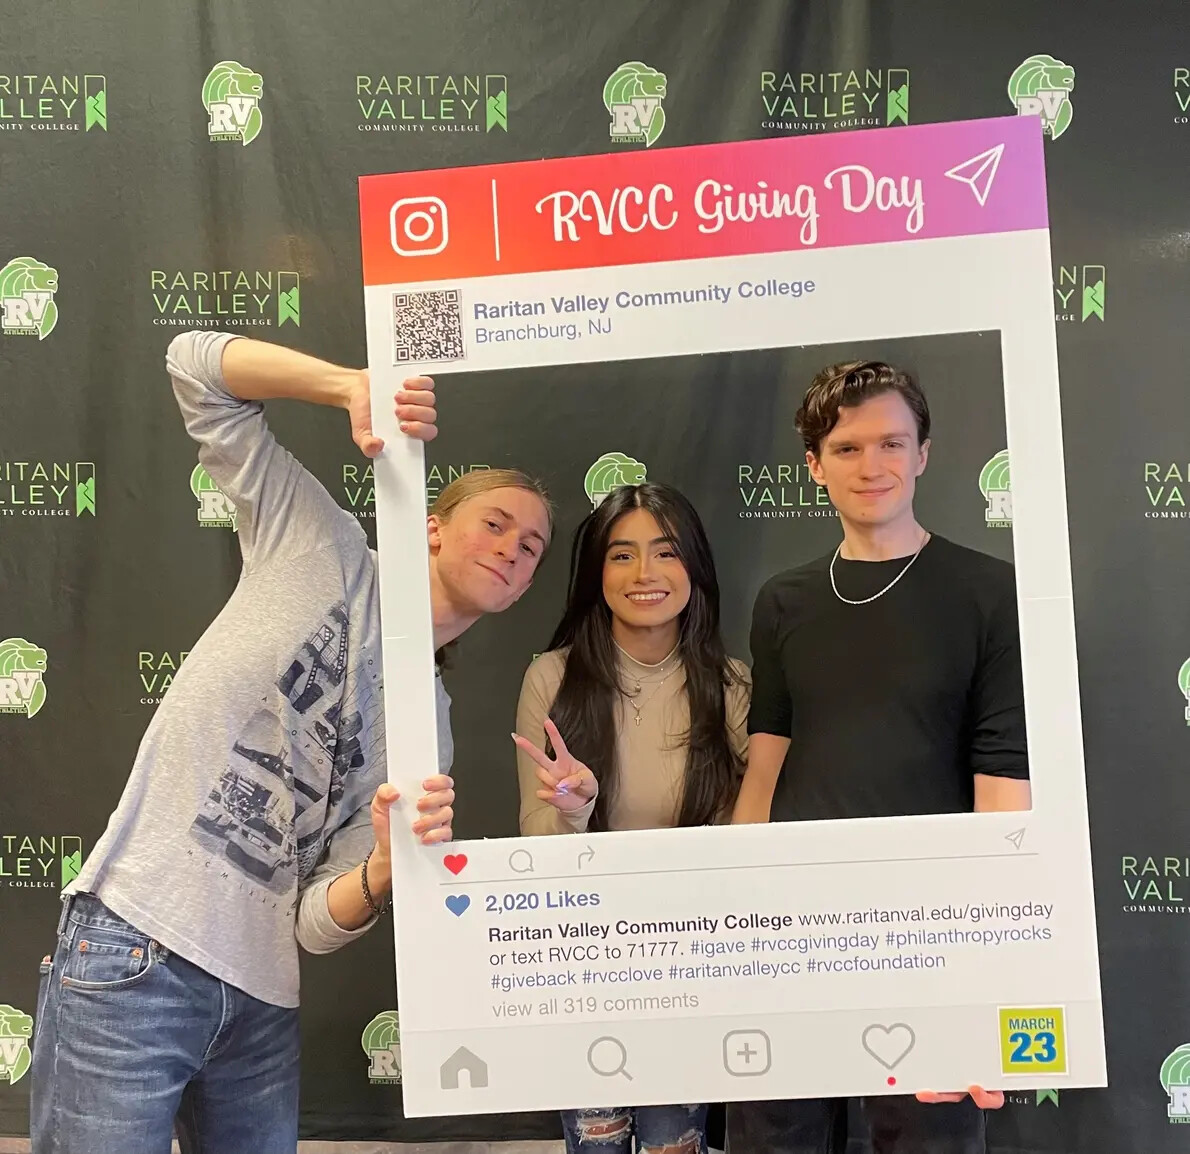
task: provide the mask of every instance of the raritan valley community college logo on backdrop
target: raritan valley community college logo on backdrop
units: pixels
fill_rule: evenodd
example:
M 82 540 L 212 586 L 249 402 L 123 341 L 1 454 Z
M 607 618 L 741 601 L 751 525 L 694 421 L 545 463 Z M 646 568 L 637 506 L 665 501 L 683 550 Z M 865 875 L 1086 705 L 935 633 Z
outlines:
M 829 72 L 762 71 L 760 86 L 763 109 L 761 129 L 800 133 L 909 123 L 909 71 L 905 69 L 886 69 L 865 67 Z
M 1063 265 L 1055 266 L 1053 278 L 1055 297 L 1055 319 L 1062 322 L 1101 323 L 1106 322 L 1106 270 L 1103 264 L 1079 265 Z
M 58 890 L 65 887 L 79 875 L 83 861 L 83 841 L 78 835 L 57 835 L 0 833 L 0 888 L 32 890 Z
M 22 714 L 29 718 L 34 717 L 44 705 L 47 694 L 44 678 L 48 665 L 47 651 L 21 637 L 11 637 L 0 641 L 0 714 Z
M 57 270 L 32 257 L 18 257 L 8 262 L 0 271 L 0 328 L 4 335 L 36 336 L 41 341 L 50 335 L 57 323 L 59 313 L 53 296 L 58 289 L 58 275 Z
M 359 131 L 412 133 L 435 132 L 476 134 L 483 130 L 508 132 L 508 77 L 502 74 L 399 74 L 355 75 L 357 105 L 360 116 Z
M 1190 466 L 1185 461 L 1168 460 L 1143 462 L 1144 497 L 1141 502 L 1144 520 L 1174 521 L 1184 525 L 1190 518 Z
M 241 267 L 203 270 L 189 268 L 155 269 L 150 271 L 153 325 L 169 327 L 252 327 L 281 327 L 288 323 L 301 327 L 301 294 L 300 273 L 293 271 Z
M 137 668 L 139 679 L 139 704 L 156 706 L 161 703 L 185 659 L 190 653 L 186 650 L 137 650 Z
M 987 528 L 1012 528 L 1012 508 L 1010 470 L 1008 449 L 1000 451 L 987 462 L 981 471 L 979 479 L 979 488 L 987 503 L 985 510 L 985 523 Z
M 343 486 L 343 499 L 340 504 L 359 519 L 375 519 L 375 490 L 374 469 L 372 464 L 363 465 L 353 462 L 341 465 L 341 474 Z M 446 486 L 468 473 L 478 470 L 489 470 L 491 466 L 485 463 L 426 463 L 426 488 L 427 506 L 431 507 Z
M 208 130 L 211 141 L 236 141 L 247 147 L 259 134 L 262 127 L 261 99 L 263 95 L 263 77 L 233 60 L 226 60 L 215 65 L 207 76 L 202 89 L 202 102 L 209 115 Z
M 237 509 L 231 501 L 218 487 L 203 466 L 200 464 L 195 466 L 190 479 L 191 490 L 198 503 L 197 517 L 200 527 L 221 528 L 229 528 L 235 531 L 237 527 Z
M 611 117 L 610 138 L 613 143 L 654 145 L 662 133 L 666 120 L 662 103 L 667 93 L 667 81 L 665 75 L 638 61 L 623 63 L 606 81 L 603 94 L 604 103 Z
M 400 1083 L 402 1079 L 398 1012 L 390 1010 L 378 1014 L 366 1027 L 362 1036 L 362 1047 L 369 1060 L 369 1082 L 383 1084 Z
M 1121 856 L 1121 875 L 1125 900 L 1122 908 L 1125 913 L 1156 914 L 1183 916 L 1190 914 L 1190 858 L 1161 854 L 1154 855 L 1126 854 Z M 1183 674 L 1190 673 L 1190 668 L 1184 668 Z
M 1048 1103 L 1056 1108 L 1060 1108 L 1060 1092 L 1055 1089 L 1038 1089 L 1025 1091 L 1007 1092 L 1005 1096 L 1006 1103 L 1016 1106 L 1030 1106 L 1036 1108 Z
M 0 1004 L 0 1083 L 15 1084 L 27 1073 L 31 1065 L 30 1041 L 33 1030 L 33 1017 L 7 1004 Z
M 0 461 L 0 517 L 18 516 L 62 518 L 96 516 L 96 476 L 94 462 L 44 459 Z
M 647 469 L 644 464 L 622 453 L 610 452 L 599 457 L 589 468 L 584 479 L 584 489 L 594 508 L 598 507 L 615 488 L 644 483 L 647 479 Z
M 1070 97 L 1075 85 L 1075 72 L 1073 68 L 1049 55 L 1039 54 L 1028 58 L 1012 73 L 1007 86 L 1008 95 L 1017 109 L 1018 115 L 1039 115 L 1042 120 L 1044 134 L 1056 139 L 1064 133 L 1072 121 L 1073 111 Z
M 0 75 L 0 131 L 73 132 L 99 130 L 107 132 L 106 77 L 98 74 L 38 74 L 22 73 L 18 75 Z

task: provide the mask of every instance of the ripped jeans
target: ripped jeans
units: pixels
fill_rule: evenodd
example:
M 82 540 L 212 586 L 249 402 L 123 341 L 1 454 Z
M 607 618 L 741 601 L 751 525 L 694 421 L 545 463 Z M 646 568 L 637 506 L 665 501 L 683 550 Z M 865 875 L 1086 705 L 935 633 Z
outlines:
M 634 1148 L 637 1154 L 707 1154 L 706 1124 L 707 1105 L 677 1105 L 587 1109 L 562 1111 L 562 1120 L 568 1154 L 633 1154 Z

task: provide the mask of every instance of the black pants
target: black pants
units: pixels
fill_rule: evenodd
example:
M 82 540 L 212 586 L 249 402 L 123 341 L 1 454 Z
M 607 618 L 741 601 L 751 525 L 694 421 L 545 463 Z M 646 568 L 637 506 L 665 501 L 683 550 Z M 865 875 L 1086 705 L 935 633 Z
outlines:
M 849 1143 L 848 1120 L 848 1099 L 803 1099 L 782 1101 L 759 1101 L 730 1104 L 727 1109 L 726 1154 L 848 1154 Z M 983 1111 L 969 1098 L 957 1103 L 926 1104 L 910 1096 L 879 1096 L 860 1099 L 869 1137 L 860 1148 L 873 1154 L 986 1154 L 986 1120 Z

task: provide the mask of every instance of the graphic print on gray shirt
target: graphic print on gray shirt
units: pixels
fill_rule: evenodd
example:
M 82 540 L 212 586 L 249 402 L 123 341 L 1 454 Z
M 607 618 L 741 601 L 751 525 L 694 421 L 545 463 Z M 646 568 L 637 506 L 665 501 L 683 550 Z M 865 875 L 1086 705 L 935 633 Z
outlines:
M 266 707 L 258 710 L 232 747 L 233 756 L 210 791 L 189 832 L 208 854 L 224 856 L 233 867 L 280 896 L 290 891 L 296 861 L 297 877 L 306 878 L 315 866 L 322 849 L 321 801 L 329 811 L 338 811 L 350 779 L 348 775 L 366 764 L 360 740 L 364 718 L 354 702 L 342 702 L 340 695 L 348 670 L 348 616 L 345 602 L 333 607 L 276 683 L 284 698 L 284 720 Z M 306 740 L 292 745 L 287 737 L 287 729 Z M 329 775 L 321 768 L 329 761 Z
M 210 973 L 259 999 L 281 1006 L 298 1005 L 298 945 L 314 953 L 333 951 L 368 930 L 344 931 L 330 918 L 326 893 L 334 878 L 358 865 L 373 843 L 368 805 L 386 775 L 377 561 L 358 522 L 271 436 L 260 403 L 240 400 L 227 391 L 221 372 L 222 352 L 232 335 L 203 331 L 180 335 L 171 344 L 166 362 L 188 431 L 199 445 L 199 460 L 235 508 L 244 568 L 234 593 L 188 655 L 143 737 L 126 789 L 101 838 L 66 893 L 91 892 L 143 932 Z M 435 680 L 440 773 L 453 761 L 448 698 L 439 677 Z M 394 821 L 411 820 L 412 797 L 393 808 Z

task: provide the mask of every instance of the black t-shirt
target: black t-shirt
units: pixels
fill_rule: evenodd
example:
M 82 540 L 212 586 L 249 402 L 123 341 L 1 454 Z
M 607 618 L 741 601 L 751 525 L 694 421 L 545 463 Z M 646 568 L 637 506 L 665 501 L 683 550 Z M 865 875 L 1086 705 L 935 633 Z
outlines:
M 768 580 L 756 598 L 751 636 L 753 690 L 748 731 L 792 738 L 772 802 L 772 821 L 828 819 L 972 811 L 975 773 L 1027 780 L 1028 770 L 1016 595 L 1013 566 L 934 535 L 902 578 L 886 594 L 864 605 L 844 604 L 832 589 L 828 570 L 832 554 Z M 856 601 L 876 594 L 904 569 L 909 557 L 879 562 L 836 560 L 835 579 L 841 595 Z

